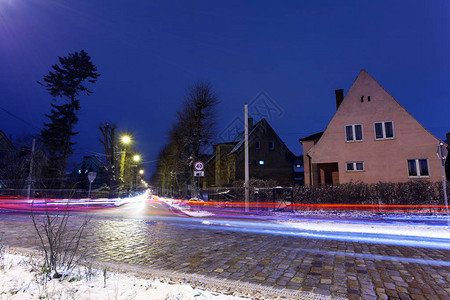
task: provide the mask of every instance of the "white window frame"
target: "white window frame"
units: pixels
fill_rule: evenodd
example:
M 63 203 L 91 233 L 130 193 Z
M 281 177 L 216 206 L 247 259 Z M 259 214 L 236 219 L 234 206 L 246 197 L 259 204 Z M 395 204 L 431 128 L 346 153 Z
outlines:
M 374 122 L 374 136 L 375 140 L 390 140 L 395 139 L 395 134 L 394 123 L 393 121 L 381 121 L 379 122 Z M 393 136 L 391 137 L 386 137 L 386 123 L 387 123 L 390 122 L 392 125 L 392 130 Z M 382 124 L 382 131 L 383 137 L 381 138 L 377 138 L 376 128 L 376 124 Z
M 429 164 L 429 160 L 425 158 L 421 158 L 419 159 L 407 159 L 407 169 L 408 177 L 411 178 L 429 178 L 431 177 L 431 173 Z M 427 163 L 427 167 L 428 175 L 422 175 L 421 173 L 420 164 L 420 160 L 425 160 Z M 415 161 L 416 171 L 417 169 L 417 175 L 410 175 L 409 165 L 409 161 Z
M 347 124 L 349 125 L 345 125 L 344 129 L 345 133 L 345 141 L 350 143 L 355 142 L 363 142 L 364 140 L 364 132 L 363 125 L 361 124 Z M 356 140 L 356 126 L 361 126 L 361 140 Z M 352 128 L 353 139 L 351 140 L 348 139 L 347 134 L 347 127 L 349 126 L 353 127 Z
M 361 172 L 365 171 L 365 165 L 363 161 L 355 161 L 351 162 L 346 162 L 346 171 L 349 172 Z M 357 169 L 357 164 L 358 164 L 361 163 L 362 165 L 362 169 L 360 170 Z M 352 164 L 353 166 L 353 170 L 349 170 L 348 168 L 348 164 Z

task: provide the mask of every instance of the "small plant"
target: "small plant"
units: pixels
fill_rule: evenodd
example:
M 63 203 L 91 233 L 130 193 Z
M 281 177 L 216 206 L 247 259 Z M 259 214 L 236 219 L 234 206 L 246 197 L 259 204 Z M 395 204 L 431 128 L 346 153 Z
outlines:
M 41 273 L 51 278 L 61 278 L 69 275 L 79 264 L 84 257 L 86 253 L 79 253 L 79 248 L 83 233 L 88 223 L 88 219 L 86 217 L 79 226 L 71 230 L 68 224 L 69 216 L 69 204 L 68 202 L 63 210 L 55 213 L 50 212 L 47 205 L 44 214 L 38 216 L 33 209 L 34 207 L 34 201 L 31 208 L 31 215 L 34 227 L 38 235 L 44 255 L 44 262 L 41 269 Z
M 5 246 L 3 242 L 3 233 L 0 237 L 0 260 L 3 260 L 4 256 L 4 252 Z
M 103 271 L 104 286 L 105 289 L 106 287 L 107 273 L 107 269 L 105 268 Z
M 3 235 L 1 235 L 0 238 L 0 269 L 3 269 L 4 267 L 4 253 L 5 245 L 3 243 Z
M 88 263 L 88 264 L 84 266 L 85 270 L 85 275 L 86 281 L 91 281 L 92 278 L 94 274 L 92 263 Z

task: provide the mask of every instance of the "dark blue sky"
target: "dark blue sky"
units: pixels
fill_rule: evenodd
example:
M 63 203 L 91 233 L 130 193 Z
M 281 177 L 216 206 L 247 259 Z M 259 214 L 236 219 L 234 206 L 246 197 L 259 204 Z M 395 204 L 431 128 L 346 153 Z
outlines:
M 218 139 L 243 116 L 243 104 L 252 102 L 251 113 L 259 110 L 295 154 L 302 154 L 299 138 L 324 130 L 335 111 L 335 89 L 343 88 L 346 93 L 361 69 L 365 69 L 403 106 L 433 134 L 442 139 L 450 129 L 450 81 L 450 1 L 444 1 L 243 1 L 157 1 L 145 0 L 127 1 L 0 0 L 0 107 L 31 123 L 31 127 L 0 110 L 0 129 L 15 140 L 27 133 L 38 133 L 50 108 L 51 96 L 35 82 L 45 76 L 59 57 L 85 48 L 101 75 L 97 83 L 91 87 L 94 92 L 91 97 L 82 97 L 75 158 L 103 152 L 99 141 L 99 124 L 108 121 L 134 132 L 137 145 L 150 171 L 160 149 L 166 141 L 166 134 L 173 121 L 187 88 L 198 80 L 210 80 L 220 97 Z M 251 102 L 263 90 L 270 98 L 267 104 L 272 114 L 262 108 L 260 99 Z

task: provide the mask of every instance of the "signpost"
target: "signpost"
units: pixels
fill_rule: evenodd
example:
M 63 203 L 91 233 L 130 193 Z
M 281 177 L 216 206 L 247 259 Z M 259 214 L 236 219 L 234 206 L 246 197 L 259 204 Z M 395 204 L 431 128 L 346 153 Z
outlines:
M 197 185 L 199 191 L 200 189 L 200 178 L 198 177 L 204 177 L 204 163 L 200 161 L 198 161 L 194 163 L 194 177 L 197 177 Z M 200 191 L 198 196 L 199 198 L 200 196 Z
M 194 177 L 203 177 L 204 175 L 204 163 L 200 161 L 198 161 L 194 163 Z
M 89 172 L 88 175 L 88 179 L 90 183 L 89 188 L 89 192 L 88 197 L 90 200 L 91 186 L 93 181 L 95 180 L 96 176 L 96 172 Z
M 442 175 L 443 183 L 444 196 L 447 214 L 447 222 L 449 228 L 450 226 L 450 219 L 449 212 L 447 195 L 446 184 L 445 171 L 444 166 L 445 168 L 445 162 L 448 155 L 448 151 L 443 142 L 440 142 L 440 143 L 437 150 L 437 154 L 441 162 Z
M 204 163 L 200 161 L 196 161 L 198 162 L 195 162 L 194 167 L 195 170 L 198 171 L 203 171 L 204 169 Z

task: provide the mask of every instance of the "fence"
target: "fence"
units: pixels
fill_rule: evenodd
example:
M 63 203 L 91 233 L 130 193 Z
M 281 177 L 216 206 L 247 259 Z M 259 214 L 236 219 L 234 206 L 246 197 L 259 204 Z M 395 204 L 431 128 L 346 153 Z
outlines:
M 303 207 L 303 209 L 317 209 L 318 205 L 323 208 L 328 207 L 333 208 L 344 207 L 348 205 L 358 206 L 362 208 L 374 206 L 378 209 L 382 206 L 389 207 L 389 209 L 415 210 L 426 208 L 429 212 L 445 210 L 442 182 L 432 183 L 425 181 L 412 181 L 403 183 L 381 183 L 375 184 L 351 183 L 334 186 L 322 186 L 316 187 L 304 186 L 290 187 L 250 186 L 249 191 L 249 201 L 253 207 L 263 208 L 292 207 Z M 224 187 L 210 188 L 202 191 L 202 197 L 205 201 L 221 203 L 228 206 L 242 207 L 245 191 L 244 186 L 238 187 Z M 180 199 L 189 199 L 179 194 L 175 196 L 159 194 Z M 450 184 L 447 182 L 447 189 L 450 190 Z

